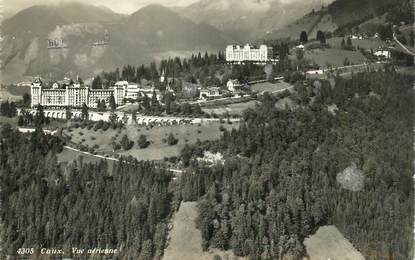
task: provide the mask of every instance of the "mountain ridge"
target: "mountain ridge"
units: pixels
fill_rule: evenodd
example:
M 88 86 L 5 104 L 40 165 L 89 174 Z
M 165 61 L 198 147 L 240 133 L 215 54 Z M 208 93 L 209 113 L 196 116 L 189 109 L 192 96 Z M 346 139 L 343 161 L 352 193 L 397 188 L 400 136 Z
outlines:
M 212 50 L 219 50 L 228 43 L 233 43 L 232 39 L 214 27 L 203 23 L 196 23 L 161 5 L 150 5 L 138 10 L 130 15 L 123 16 L 104 8 L 76 3 L 71 5 L 45 6 L 39 5 L 30 7 L 21 11 L 14 16 L 4 21 L 2 25 L 4 34 L 3 49 L 1 56 L 3 61 L 2 70 L 4 75 L 15 73 L 19 67 L 19 71 L 16 76 L 52 74 L 56 77 L 61 77 L 71 72 L 78 73 L 84 77 L 88 77 L 101 70 L 113 69 L 117 66 L 128 64 L 138 65 L 152 61 L 161 53 L 169 51 L 190 51 L 195 49 Z M 47 39 L 62 39 L 69 48 L 63 49 L 47 49 Z M 106 36 L 110 39 L 108 45 L 101 45 L 93 46 L 94 42 L 103 41 Z

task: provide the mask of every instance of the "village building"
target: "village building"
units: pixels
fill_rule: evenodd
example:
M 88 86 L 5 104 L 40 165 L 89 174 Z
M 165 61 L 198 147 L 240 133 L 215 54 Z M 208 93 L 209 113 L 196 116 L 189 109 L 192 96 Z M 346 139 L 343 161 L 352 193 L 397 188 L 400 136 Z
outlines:
M 391 51 L 387 49 L 383 48 L 379 48 L 376 52 L 372 53 L 379 59 L 377 60 L 387 60 L 391 59 Z
M 315 70 L 310 70 L 306 71 L 306 75 L 320 75 L 324 74 L 324 71 L 322 69 L 319 69 Z
M 217 98 L 222 96 L 219 87 L 211 87 L 203 89 L 200 90 L 200 94 L 199 99 L 205 100 L 206 99 Z
M 183 81 L 181 93 L 183 97 L 189 98 L 193 98 L 198 96 L 200 87 L 200 85 L 196 83 L 194 83 Z
M 243 85 L 239 82 L 240 81 L 236 79 L 234 80 L 228 80 L 227 84 L 227 88 L 230 92 L 234 92 L 239 90 L 241 89 Z
M 122 86 L 125 90 L 125 98 L 128 99 L 136 100 L 145 96 L 149 97 L 147 98 L 152 98 L 153 94 L 155 93 L 159 102 L 162 98 L 162 95 L 158 89 L 154 88 L 154 86 L 150 85 L 146 85 L 144 86 L 140 84 L 136 83 L 130 83 L 126 81 L 120 81 L 116 83 L 115 82 L 115 86 Z
M 301 44 L 296 46 L 295 45 L 295 49 L 297 49 L 304 50 L 305 48 L 305 46 Z

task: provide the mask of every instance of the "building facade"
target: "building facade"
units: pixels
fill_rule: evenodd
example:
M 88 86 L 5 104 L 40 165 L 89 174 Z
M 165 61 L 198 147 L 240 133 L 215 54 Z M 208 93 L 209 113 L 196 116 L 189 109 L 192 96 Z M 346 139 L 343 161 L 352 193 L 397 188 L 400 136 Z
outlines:
M 238 45 L 228 45 L 226 49 L 226 61 L 228 62 L 237 63 L 250 62 L 265 63 L 273 60 L 273 51 L 272 47 L 268 47 L 267 45 L 261 45 L 258 47 L 253 46 L 249 44 L 242 47 Z
M 232 79 L 228 80 L 227 85 L 227 89 L 232 92 L 234 92 L 238 90 L 240 90 L 243 85 L 238 81 L 240 80 L 230 80 Z
M 119 81 L 113 86 L 107 89 L 92 89 L 88 87 L 82 87 L 78 82 L 60 89 L 58 84 L 53 84 L 52 88 L 43 88 L 41 80 L 35 80 L 31 86 L 31 106 L 34 107 L 39 104 L 45 107 L 54 108 L 70 107 L 79 108 L 85 103 L 89 108 L 96 108 L 99 101 L 105 101 L 106 104 L 109 104 L 111 95 L 114 96 L 115 102 L 117 106 L 123 105 L 126 99 L 135 100 L 146 96 L 151 99 L 155 92 L 158 101 L 162 100 L 162 95 L 159 90 L 152 87 L 145 88 L 133 83 L 129 83 L 126 81 Z
M 107 89 L 91 89 L 88 87 L 82 87 L 78 82 L 70 86 L 66 86 L 63 90 L 55 87 L 51 89 L 49 88 L 43 88 L 41 80 L 37 80 L 31 84 L 31 106 L 34 107 L 40 104 L 45 107 L 67 107 L 80 108 L 84 103 L 91 108 L 96 108 L 99 101 L 105 100 L 108 105 L 111 95 L 113 95 L 115 100 L 116 105 L 120 105 L 124 104 L 124 99 L 126 95 L 126 89 L 122 86 L 117 86 Z
M 205 100 L 211 98 L 217 98 L 222 96 L 219 87 L 208 87 L 210 88 L 201 89 L 200 92 L 199 99 L 201 100 Z

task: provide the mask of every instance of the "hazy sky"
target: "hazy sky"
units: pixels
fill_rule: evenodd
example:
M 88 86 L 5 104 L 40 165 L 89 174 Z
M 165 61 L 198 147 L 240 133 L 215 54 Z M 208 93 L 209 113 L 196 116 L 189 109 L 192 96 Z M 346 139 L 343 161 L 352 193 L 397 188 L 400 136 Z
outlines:
M 83 0 L 78 0 L 79 2 L 83 2 L 96 5 L 102 5 L 108 7 L 116 12 L 123 13 L 130 13 L 134 12 L 140 8 L 145 6 L 149 4 L 156 3 L 162 4 L 168 6 L 185 6 L 200 0 L 89 0 L 81 1 Z M 36 4 L 54 4 L 64 2 L 71 2 L 75 0 L 3 0 L 3 5 L 5 12 L 12 12 L 14 13 L 20 10 Z M 282 2 L 307 1 L 308 0 L 278 0 Z M 270 1 L 279 1 L 277 0 L 267 0 Z M 212 0 L 217 2 L 218 0 Z M 221 1 L 227 1 L 225 0 L 219 0 Z M 322 0 L 324 2 L 328 0 Z

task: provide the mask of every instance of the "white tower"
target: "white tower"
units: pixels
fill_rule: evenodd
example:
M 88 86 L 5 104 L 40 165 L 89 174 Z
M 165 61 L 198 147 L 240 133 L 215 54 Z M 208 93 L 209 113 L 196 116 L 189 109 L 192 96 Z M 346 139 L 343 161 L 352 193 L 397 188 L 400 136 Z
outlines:
M 163 69 L 160 79 L 160 82 L 163 83 L 165 82 L 165 70 Z

